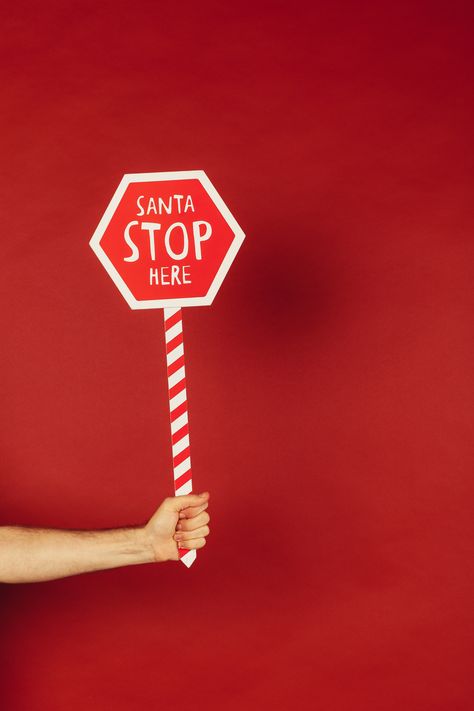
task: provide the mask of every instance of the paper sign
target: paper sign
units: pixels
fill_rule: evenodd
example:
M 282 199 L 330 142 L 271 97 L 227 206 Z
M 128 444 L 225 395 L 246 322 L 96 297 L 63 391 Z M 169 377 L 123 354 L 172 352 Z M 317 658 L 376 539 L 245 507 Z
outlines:
M 92 248 L 124 298 L 132 309 L 164 309 L 166 360 L 175 496 L 192 492 L 192 480 L 183 330 L 181 307 L 211 304 L 244 238 L 244 234 L 219 195 L 203 171 L 184 171 L 178 172 L 130 174 L 123 177 L 90 242 Z M 196 550 L 179 550 L 180 560 L 188 567 L 196 560 Z
M 132 310 L 184 306 L 209 305 L 213 300 L 244 238 L 243 232 L 204 172 L 192 171 L 134 174 L 124 175 L 90 242 L 92 248 Z

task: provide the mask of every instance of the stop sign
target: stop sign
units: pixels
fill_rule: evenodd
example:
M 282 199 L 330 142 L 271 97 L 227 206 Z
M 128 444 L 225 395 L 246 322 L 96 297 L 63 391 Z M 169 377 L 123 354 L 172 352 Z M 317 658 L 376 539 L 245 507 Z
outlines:
M 189 171 L 131 174 L 123 177 L 90 242 L 92 248 L 125 299 L 132 309 L 162 308 L 211 304 L 244 238 L 244 234 L 204 171 Z

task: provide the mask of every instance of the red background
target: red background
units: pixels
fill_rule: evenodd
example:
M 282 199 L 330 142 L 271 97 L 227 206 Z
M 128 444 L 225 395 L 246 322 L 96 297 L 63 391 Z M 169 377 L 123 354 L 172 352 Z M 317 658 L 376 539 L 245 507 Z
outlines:
M 205 169 L 248 236 L 213 306 L 185 312 L 192 447 L 196 488 L 212 491 L 211 541 L 190 571 L 178 564 L 130 568 L 35 585 L 1 587 L 1 707 L 10 711 L 166 708 L 284 709 L 462 711 L 472 708 L 472 403 L 473 212 L 472 207 L 472 2 L 422 2 L 213 3 L 14 2 L 2 21 L 2 84 L 1 387 L 2 395 L 0 520 L 5 523 L 74 527 L 108 527 L 145 521 L 172 486 L 161 312 L 130 312 L 87 244 L 123 172 Z

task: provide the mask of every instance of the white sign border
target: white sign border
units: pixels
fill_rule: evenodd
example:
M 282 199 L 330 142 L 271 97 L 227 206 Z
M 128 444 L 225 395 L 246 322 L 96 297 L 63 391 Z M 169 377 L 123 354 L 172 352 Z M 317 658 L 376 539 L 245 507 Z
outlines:
M 135 310 L 145 309 L 197 306 L 211 305 L 243 241 L 246 236 L 219 194 L 203 170 L 124 174 L 89 243 L 92 249 L 131 309 Z M 133 183 L 142 182 L 153 182 L 177 180 L 190 180 L 197 179 L 202 185 L 233 232 L 234 238 L 225 256 L 207 293 L 204 297 L 146 300 L 137 300 L 134 296 L 101 246 L 100 242 L 128 186 Z

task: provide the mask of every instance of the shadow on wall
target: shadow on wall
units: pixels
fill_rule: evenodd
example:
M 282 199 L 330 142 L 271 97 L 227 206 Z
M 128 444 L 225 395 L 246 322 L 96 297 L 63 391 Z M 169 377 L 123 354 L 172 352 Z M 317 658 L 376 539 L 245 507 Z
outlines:
M 338 241 L 325 232 L 308 233 L 308 226 L 302 220 L 301 223 L 288 223 L 266 224 L 256 228 L 248 227 L 246 239 L 228 277 L 232 284 L 233 301 L 216 299 L 214 307 L 226 309 L 226 322 L 235 324 L 245 320 L 244 330 L 250 329 L 259 340 L 269 339 L 270 344 L 283 336 L 305 340 L 309 331 L 320 334 L 334 327 L 344 314 L 343 296 L 346 291 L 344 265 L 337 250 Z

